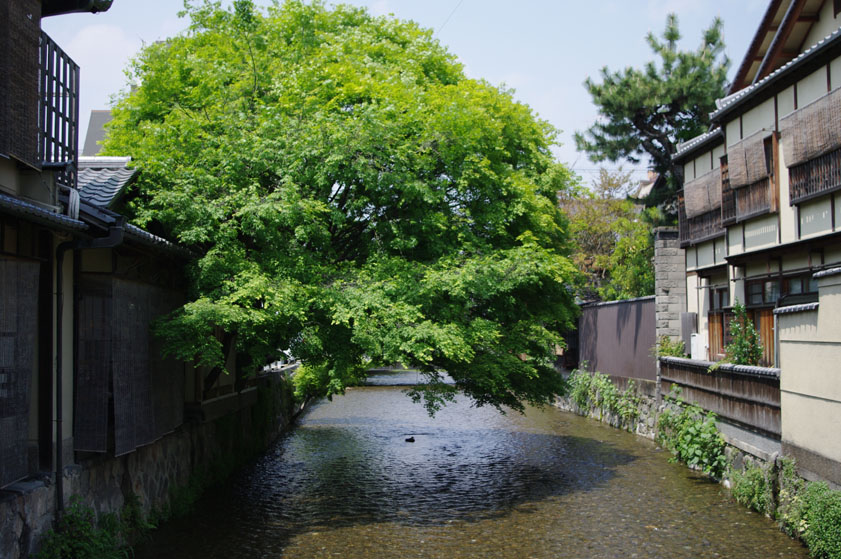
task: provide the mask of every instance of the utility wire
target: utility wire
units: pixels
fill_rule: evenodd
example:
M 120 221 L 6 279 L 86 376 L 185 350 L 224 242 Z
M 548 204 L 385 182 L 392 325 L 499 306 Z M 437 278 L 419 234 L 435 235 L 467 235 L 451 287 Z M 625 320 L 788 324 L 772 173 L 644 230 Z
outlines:
M 459 0 L 459 1 L 450 13 L 446 19 L 443 23 L 438 29 L 435 34 L 439 35 L 441 31 L 446 25 L 449 21 L 450 19 L 460 6 L 463 2 L 463 0 Z

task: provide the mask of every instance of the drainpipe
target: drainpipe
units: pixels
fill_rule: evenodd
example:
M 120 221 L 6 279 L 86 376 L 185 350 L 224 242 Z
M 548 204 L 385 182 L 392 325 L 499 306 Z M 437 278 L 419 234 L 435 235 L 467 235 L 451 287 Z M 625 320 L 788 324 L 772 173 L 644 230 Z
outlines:
M 55 384 L 56 434 L 55 448 L 56 458 L 55 466 L 56 486 L 56 523 L 60 520 L 64 510 L 63 489 L 63 426 L 62 361 L 63 281 L 63 267 L 64 255 L 68 250 L 73 251 L 80 249 L 97 248 L 111 248 L 119 245 L 123 241 L 125 218 L 118 215 L 114 226 L 109 227 L 108 236 L 91 239 L 80 239 L 60 243 L 56 249 L 56 261 L 57 265 L 56 278 L 56 348 L 55 352 L 56 364 Z

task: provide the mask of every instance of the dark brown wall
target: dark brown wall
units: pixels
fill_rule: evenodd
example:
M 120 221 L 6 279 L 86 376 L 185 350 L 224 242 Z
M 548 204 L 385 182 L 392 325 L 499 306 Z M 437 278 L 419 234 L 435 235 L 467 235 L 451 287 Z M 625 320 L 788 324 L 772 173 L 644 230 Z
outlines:
M 582 307 L 582 313 L 579 322 L 580 356 L 579 362 L 582 369 L 586 361 L 586 368 L 591 371 L 596 371 L 613 376 L 656 380 L 656 363 L 651 351 L 655 343 L 655 304 L 653 296 L 633 300 L 594 304 Z
M 38 90 L 40 23 L 41 8 L 39 0 L 0 0 L 0 154 L 11 156 L 33 167 L 40 167 L 38 148 Z

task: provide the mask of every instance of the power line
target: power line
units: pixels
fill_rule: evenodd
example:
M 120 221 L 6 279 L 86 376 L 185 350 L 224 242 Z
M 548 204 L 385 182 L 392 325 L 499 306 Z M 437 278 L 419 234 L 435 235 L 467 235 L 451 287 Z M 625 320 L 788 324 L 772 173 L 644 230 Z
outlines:
M 446 26 L 450 19 L 460 6 L 463 2 L 463 0 L 459 0 L 459 1 L 450 13 L 446 19 L 436 32 L 436 34 L 440 34 L 441 30 Z

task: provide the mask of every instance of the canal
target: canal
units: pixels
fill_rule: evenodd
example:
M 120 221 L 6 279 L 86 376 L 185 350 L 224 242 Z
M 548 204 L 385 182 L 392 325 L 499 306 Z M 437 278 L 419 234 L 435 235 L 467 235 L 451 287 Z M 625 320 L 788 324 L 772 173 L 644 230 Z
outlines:
M 545 558 L 808 557 L 804 547 L 783 535 L 773 522 L 734 503 L 721 486 L 668 461 L 668 455 L 650 441 L 556 409 L 530 409 L 523 415 L 473 407 L 464 399 L 450 405 L 430 420 L 422 406 L 413 404 L 389 376 L 374 378 L 379 385 L 353 389 L 345 395 L 312 406 L 293 429 L 262 457 L 200 500 L 191 516 L 168 523 L 135 551 L 137 559 L 280 558 Z

